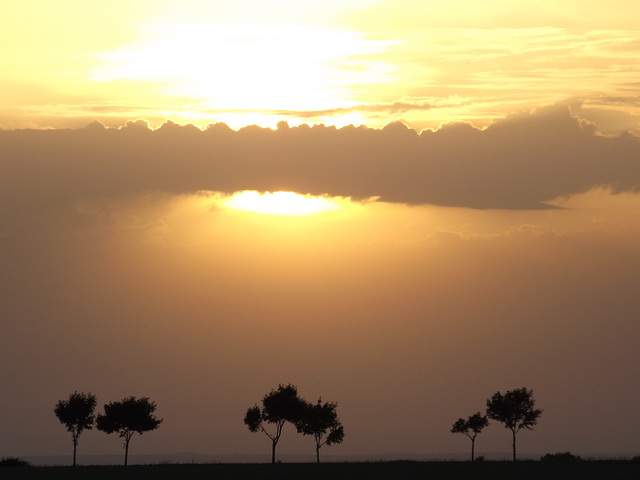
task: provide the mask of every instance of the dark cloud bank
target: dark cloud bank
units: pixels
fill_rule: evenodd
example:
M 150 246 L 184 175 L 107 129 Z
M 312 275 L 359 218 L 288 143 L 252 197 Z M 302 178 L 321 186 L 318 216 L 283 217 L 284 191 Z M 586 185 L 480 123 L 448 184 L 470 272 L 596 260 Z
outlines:
M 203 131 L 191 125 L 181 126 L 170 122 L 155 130 L 149 129 L 144 122 L 131 122 L 121 129 L 108 129 L 97 123 L 80 130 L 17 130 L 0 132 L 1 191 L 4 213 L 53 202 L 76 201 L 81 197 L 123 195 L 147 191 L 186 193 L 201 190 L 231 192 L 248 189 L 264 191 L 290 190 L 303 193 L 350 197 L 357 199 L 380 197 L 383 201 L 413 204 L 429 204 L 477 208 L 521 209 L 544 208 L 546 202 L 559 197 L 587 191 L 593 187 L 608 186 L 615 192 L 635 191 L 640 183 L 640 138 L 628 134 L 612 138 L 598 135 L 593 125 L 580 121 L 564 107 L 549 107 L 534 114 L 509 117 L 482 131 L 461 123 L 418 134 L 397 122 L 380 130 L 352 126 L 339 129 L 323 126 L 289 128 L 285 123 L 275 130 L 251 126 L 235 131 L 222 124 L 213 124 Z

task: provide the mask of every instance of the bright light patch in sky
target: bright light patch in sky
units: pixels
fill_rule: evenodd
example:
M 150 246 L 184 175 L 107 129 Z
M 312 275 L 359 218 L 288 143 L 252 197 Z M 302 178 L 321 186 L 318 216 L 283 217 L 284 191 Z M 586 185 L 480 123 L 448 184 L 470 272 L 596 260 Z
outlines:
M 340 210 L 341 206 L 333 200 L 322 197 L 318 197 L 307 195 L 303 195 L 292 192 L 267 192 L 262 194 L 256 191 L 244 191 L 236 194 L 223 202 L 225 206 L 232 209 L 251 212 L 268 215 L 295 216 L 306 216 L 331 211 Z
M 392 78 L 393 67 L 366 57 L 385 51 L 389 42 L 368 40 L 364 34 L 348 30 L 304 25 L 243 23 L 235 24 L 151 24 L 141 28 L 141 40 L 95 56 L 103 64 L 91 73 L 90 80 L 102 82 L 121 80 L 148 81 L 157 83 L 164 94 L 193 98 L 195 102 L 209 105 L 214 109 L 323 109 L 349 105 L 349 86 L 390 82 Z

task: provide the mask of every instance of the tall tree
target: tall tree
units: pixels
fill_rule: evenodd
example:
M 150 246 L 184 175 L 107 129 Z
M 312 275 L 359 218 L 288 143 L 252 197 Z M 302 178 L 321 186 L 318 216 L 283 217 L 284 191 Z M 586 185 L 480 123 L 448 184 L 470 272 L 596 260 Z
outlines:
M 468 417 L 467 419 L 460 418 L 452 425 L 451 433 L 461 433 L 467 436 L 471 441 L 471 461 L 475 461 L 475 441 L 477 436 L 489 423 L 487 417 L 482 415 L 478 411 L 477 413 Z
M 73 466 L 76 466 L 76 453 L 80 435 L 83 431 L 92 429 L 95 421 L 94 410 L 97 404 L 96 396 L 90 393 L 78 392 L 73 392 L 67 400 L 60 400 L 56 405 L 54 412 L 61 424 L 65 424 L 67 431 L 72 433 L 73 449 Z
M 337 403 L 329 402 L 322 403 L 321 397 L 316 404 L 306 403 L 303 413 L 300 419 L 296 424 L 297 431 L 305 435 L 313 435 L 316 447 L 316 457 L 317 463 L 320 463 L 319 449 L 324 445 L 341 444 L 344 438 L 344 429 L 337 415 Z
M 129 444 L 131 439 L 135 433 L 142 434 L 145 432 L 157 429 L 161 423 L 163 419 L 157 419 L 154 414 L 156 407 L 155 402 L 149 401 L 148 397 L 137 398 L 132 396 L 117 402 L 111 402 L 103 406 L 105 414 L 99 414 L 96 419 L 97 429 L 108 434 L 117 432 L 120 438 L 124 438 L 124 444 L 125 454 L 124 465 L 126 466 L 128 462 L 128 456 Z
M 276 389 L 265 395 L 262 400 L 262 408 L 257 405 L 255 405 L 247 410 L 244 421 L 250 431 L 254 433 L 261 430 L 272 441 L 272 463 L 275 463 L 276 449 L 277 444 L 281 436 L 284 425 L 288 422 L 295 425 L 302 416 L 305 406 L 305 402 L 298 396 L 297 387 L 293 385 L 289 384 L 285 386 L 281 385 Z M 270 432 L 265 428 L 265 424 L 270 424 L 274 426 Z
M 528 390 L 524 388 L 507 391 L 504 395 L 499 392 L 495 393 L 492 398 L 487 400 L 487 408 L 486 413 L 489 418 L 503 423 L 512 433 L 512 439 L 513 461 L 516 461 L 516 435 L 522 428 L 532 430 L 544 410 L 535 408 L 535 401 L 532 390 Z

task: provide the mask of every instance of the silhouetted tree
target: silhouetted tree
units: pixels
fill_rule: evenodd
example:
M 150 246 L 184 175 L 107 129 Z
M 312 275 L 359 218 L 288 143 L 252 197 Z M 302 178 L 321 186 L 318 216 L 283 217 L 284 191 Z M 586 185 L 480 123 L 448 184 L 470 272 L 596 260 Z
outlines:
M 120 438 L 124 438 L 124 443 L 125 455 L 124 464 L 126 467 L 128 460 L 128 455 L 129 443 L 132 437 L 136 433 L 142 434 L 145 432 L 157 429 L 161 423 L 163 419 L 157 419 L 154 415 L 156 408 L 155 402 L 151 402 L 146 396 L 139 399 L 132 396 L 117 402 L 110 402 L 104 406 L 104 415 L 100 414 L 96 418 L 97 429 L 108 434 L 117 432 Z
M 524 428 L 531 430 L 536 423 L 543 411 L 539 409 L 534 409 L 535 401 L 532 390 L 528 390 L 524 388 L 507 391 L 504 395 L 499 392 L 495 393 L 491 399 L 487 400 L 487 408 L 486 413 L 489 418 L 503 423 L 512 433 L 512 439 L 513 461 L 516 461 L 516 436 L 517 432 Z
M 475 414 L 468 417 L 468 419 L 459 418 L 452 426 L 451 433 L 461 433 L 467 436 L 471 441 L 471 461 L 475 460 L 474 450 L 475 452 L 475 441 L 477 436 L 489 423 L 487 417 L 482 415 L 479 411 Z
M 96 396 L 90 393 L 78 392 L 73 392 L 67 400 L 59 400 L 55 408 L 54 412 L 61 424 L 65 424 L 67 431 L 72 433 L 73 449 L 73 466 L 76 466 L 76 452 L 80 434 L 85 430 L 91 430 L 95 421 L 94 410 L 97 404 Z
M 5 457 L 0 460 L 0 467 L 10 467 L 8 468 L 17 467 L 28 467 L 31 465 L 28 461 L 21 459 L 17 457 Z
M 549 453 L 542 456 L 540 460 L 543 462 L 556 462 L 560 463 L 561 462 L 565 463 L 568 462 L 574 462 L 581 461 L 581 457 L 573 454 L 569 452 L 559 452 L 554 454 Z
M 287 421 L 295 425 L 300 419 L 303 413 L 305 406 L 305 402 L 298 395 L 296 386 L 289 384 L 285 386 L 279 385 L 278 390 L 273 390 L 262 398 L 262 408 L 256 405 L 248 409 L 244 419 L 244 422 L 250 431 L 254 433 L 260 431 L 264 432 L 271 440 L 272 444 L 272 463 L 275 463 L 275 457 L 276 447 L 282 433 L 282 429 Z M 275 425 L 275 431 L 270 432 L 265 429 L 265 423 Z
M 303 413 L 300 419 L 296 424 L 297 431 L 305 435 L 313 435 L 316 446 L 316 455 L 317 463 L 320 463 L 319 450 L 325 444 L 329 446 L 342 443 L 344 436 L 344 429 L 339 419 L 336 411 L 337 407 L 337 403 L 327 402 L 323 403 L 319 398 L 316 404 L 306 403 Z

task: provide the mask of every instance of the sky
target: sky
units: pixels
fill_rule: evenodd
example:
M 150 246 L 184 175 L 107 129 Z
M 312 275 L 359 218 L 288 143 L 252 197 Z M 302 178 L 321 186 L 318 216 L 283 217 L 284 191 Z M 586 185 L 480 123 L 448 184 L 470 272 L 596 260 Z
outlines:
M 97 394 L 99 406 L 131 395 L 153 399 L 164 422 L 158 430 L 133 439 L 131 454 L 196 452 L 206 454 L 270 454 L 269 438 L 249 432 L 242 420 L 247 409 L 280 384 L 295 384 L 304 399 L 336 401 L 346 435 L 343 445 L 322 448 L 324 454 L 466 454 L 471 448 L 467 437 L 449 433 L 455 420 L 483 411 L 492 394 L 522 387 L 534 390 L 536 406 L 545 410 L 535 429 L 518 433 L 518 450 L 524 454 L 638 455 L 637 429 L 640 284 L 640 35 L 638 2 L 530 1 L 198 1 L 56 2 L 25 0 L 6 4 L 0 22 L 0 246 L 0 456 L 71 455 L 71 438 L 52 413 L 57 401 L 78 390 Z M 122 453 L 121 439 L 91 430 L 81 435 L 78 455 Z M 476 454 L 510 451 L 510 432 L 494 421 L 476 440 Z M 287 426 L 277 452 L 313 454 L 313 439 L 300 436 Z

